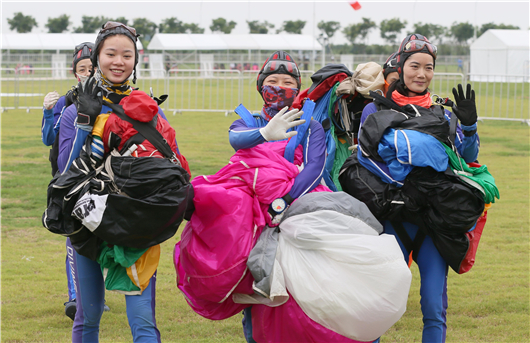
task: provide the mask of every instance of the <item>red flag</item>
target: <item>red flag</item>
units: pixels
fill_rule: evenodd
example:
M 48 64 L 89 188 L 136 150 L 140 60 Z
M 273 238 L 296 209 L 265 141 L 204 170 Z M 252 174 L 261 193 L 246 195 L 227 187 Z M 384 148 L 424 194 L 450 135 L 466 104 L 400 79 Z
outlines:
M 361 7 L 360 3 L 357 1 L 353 2 L 351 2 L 350 5 L 354 10 L 358 10 L 362 8 Z

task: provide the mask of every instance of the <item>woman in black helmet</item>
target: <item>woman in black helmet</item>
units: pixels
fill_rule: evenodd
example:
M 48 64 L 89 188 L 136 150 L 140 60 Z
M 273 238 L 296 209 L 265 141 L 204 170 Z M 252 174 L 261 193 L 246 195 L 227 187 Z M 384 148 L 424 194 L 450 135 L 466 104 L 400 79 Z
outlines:
M 41 139 L 46 146 L 52 145 L 49 158 L 52 168 L 52 176 L 54 176 L 58 170 L 57 162 L 59 142 L 57 137 L 60 127 L 60 118 L 63 112 L 68 107 L 72 104 L 71 91 L 61 97 L 57 91 L 52 91 L 45 96 L 43 104 L 43 116 L 41 130 Z M 78 82 L 85 82 L 92 72 L 91 52 L 94 46 L 93 42 L 84 42 L 75 46 L 73 55 L 72 68 L 73 73 Z M 66 269 L 68 284 L 68 289 L 69 301 L 65 303 L 65 314 L 73 320 L 76 312 L 76 295 L 73 277 L 75 274 L 75 269 L 73 261 L 73 250 L 68 237 L 67 240 L 67 248 Z
M 112 110 L 105 104 L 111 103 L 117 104 L 133 90 L 130 81 L 136 82 L 135 70 L 138 61 L 137 36 L 135 29 L 118 22 L 107 22 L 98 33 L 91 59 L 97 70 L 92 72 L 93 78 L 89 78 L 82 89 L 78 89 L 78 104 L 77 109 L 70 105 L 63 116 L 60 133 L 60 150 L 58 162 L 60 171 L 64 172 L 79 155 L 87 136 L 91 133 L 97 118 L 102 114 L 100 120 Z M 117 289 L 126 296 L 127 315 L 134 342 L 160 342 L 160 333 L 156 325 L 155 314 L 156 274 L 160 251 L 158 247 L 158 253 L 149 254 L 145 253 L 139 258 L 144 258 L 147 273 L 142 274 L 141 270 L 129 268 L 124 275 L 124 281 L 129 283 L 129 290 Z M 106 283 L 110 281 L 111 270 L 104 280 L 100 263 L 81 255 L 75 251 L 74 257 L 78 272 L 75 280 L 77 288 L 77 309 L 72 332 L 72 342 L 97 342 L 99 338 L 99 324 L 103 311 Z M 102 152 L 104 144 L 93 139 L 92 150 L 98 149 L 98 143 Z M 159 107 L 158 113 L 167 120 Z M 140 289 L 132 290 L 132 283 Z M 126 267 L 120 267 L 123 273 Z M 136 274 L 139 280 L 133 280 Z M 130 270 L 133 279 L 128 275 Z
M 418 266 L 421 278 L 420 300 L 423 317 L 423 342 L 436 343 L 445 342 L 446 334 L 447 284 L 448 264 L 440 254 L 429 235 L 425 236 L 422 242 L 415 239 L 424 235 L 419 226 L 408 222 L 398 222 L 383 220 L 384 232 L 395 236 L 403 252 L 405 260 L 409 262 L 409 252 L 401 238 L 412 243 L 414 259 Z M 433 111 L 431 96 L 428 88 L 434 75 L 437 48 L 427 38 L 419 34 L 411 34 L 403 40 L 396 55 L 392 55 L 387 62 L 395 62 L 394 68 L 400 77 L 387 88 L 386 97 L 397 108 L 416 108 L 419 117 L 418 110 L 428 109 Z M 457 127 L 454 145 L 466 162 L 472 162 L 476 160 L 479 150 L 479 141 L 477 133 L 477 116 L 474 93 L 469 84 L 465 95 L 461 85 L 458 85 L 459 90 L 453 89 L 454 96 L 458 111 L 454 113 L 462 123 Z M 358 154 L 359 161 L 369 170 L 386 182 L 402 187 L 404 178 L 398 178 L 396 171 L 400 170 L 369 156 L 360 143 Z M 364 108 L 361 119 L 361 126 L 366 124 L 367 117 L 385 108 L 385 102 L 376 100 Z M 430 140 L 428 158 L 442 166 L 441 158 L 448 158 L 444 150 L 439 148 Z M 423 161 L 416 159 L 414 164 L 400 161 L 399 166 L 403 167 L 403 171 L 410 171 L 413 165 L 419 166 Z M 439 115 L 449 121 L 453 113 L 446 110 Z M 446 162 L 444 169 L 448 167 Z

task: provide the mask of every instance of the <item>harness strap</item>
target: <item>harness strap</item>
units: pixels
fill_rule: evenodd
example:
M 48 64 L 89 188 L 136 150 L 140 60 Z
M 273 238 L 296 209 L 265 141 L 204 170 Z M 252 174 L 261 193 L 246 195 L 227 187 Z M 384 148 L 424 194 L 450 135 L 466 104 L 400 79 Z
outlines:
M 402 223 L 401 222 L 391 221 L 391 224 L 395 230 L 399 238 L 403 244 L 409 255 L 412 250 L 412 256 L 413 260 L 417 261 L 417 256 L 424 240 L 426 236 L 423 229 L 419 229 L 413 241 L 407 233 Z
M 169 145 L 165 139 L 160 132 L 156 130 L 156 128 L 152 126 L 152 123 L 146 123 L 135 120 L 126 115 L 121 105 L 113 104 L 107 104 L 119 118 L 132 124 L 134 129 L 147 139 L 150 143 L 154 145 L 156 149 L 160 152 L 166 157 L 175 163 L 179 165 L 181 164 L 176 157 L 175 153 L 171 149 Z
M 252 113 L 241 104 L 234 110 L 241 118 L 242 118 L 247 126 L 247 127 L 252 128 L 256 128 L 257 126 L 256 121 L 253 116 Z

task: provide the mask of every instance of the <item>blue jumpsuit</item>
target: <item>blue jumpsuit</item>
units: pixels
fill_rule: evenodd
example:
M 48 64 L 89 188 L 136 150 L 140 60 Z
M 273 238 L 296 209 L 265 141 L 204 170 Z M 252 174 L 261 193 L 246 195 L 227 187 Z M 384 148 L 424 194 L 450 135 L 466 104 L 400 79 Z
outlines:
M 75 284 L 77 289 L 77 310 L 73 325 L 72 338 L 72 343 L 99 342 L 99 326 L 104 307 L 104 298 L 105 288 L 104 281 L 100 266 L 97 262 L 89 259 L 73 251 L 73 257 L 76 270 Z M 125 295 L 126 301 L 127 315 L 134 342 L 141 343 L 146 342 L 161 342 L 160 333 L 156 325 L 155 313 L 156 279 L 156 271 L 147 288 L 139 295 Z M 87 137 L 91 133 L 77 126 L 77 111 L 74 105 L 70 105 L 65 111 L 61 119 L 61 128 L 59 132 L 59 155 L 58 160 L 59 170 L 63 173 L 68 169 L 73 161 L 78 157 Z M 112 110 L 108 107 L 103 105 L 101 113 L 107 113 Z M 160 116 L 167 120 L 161 109 L 159 109 Z
M 41 138 L 44 145 L 51 146 L 54 142 L 60 127 L 60 118 L 65 108 L 65 96 L 61 96 L 53 108 L 49 110 L 43 108 L 43 115 L 41 131 Z M 73 254 L 73 250 L 68 237 L 66 243 L 67 256 L 65 261 L 67 278 L 69 301 L 72 301 L 76 299 L 75 285 L 72 273 L 74 273 Z
M 423 329 L 422 342 L 429 343 L 445 342 L 447 325 L 446 324 L 446 311 L 448 306 L 447 293 L 447 283 L 448 265 L 439 253 L 431 238 L 427 235 L 424 240 L 417 255 L 417 263 L 421 278 L 420 301 L 424 325 Z M 477 160 L 480 145 L 477 133 L 469 137 L 464 136 L 462 131 L 472 131 L 477 129 L 476 123 L 471 126 L 462 126 L 457 128 L 457 136 L 455 140 L 456 148 L 467 163 Z M 408 264 L 409 256 L 407 250 L 389 221 L 383 221 L 384 232 L 395 236 L 405 257 Z M 403 221 L 404 228 L 412 241 L 419 231 L 419 226 Z M 371 103 L 364 108 L 361 118 L 361 125 L 369 115 L 378 111 L 376 105 Z M 380 173 L 377 175 L 385 179 L 390 180 L 388 169 L 384 164 L 372 160 L 372 163 L 376 162 Z M 444 114 L 449 121 L 452 113 L 446 110 Z M 363 155 L 359 154 L 361 160 Z

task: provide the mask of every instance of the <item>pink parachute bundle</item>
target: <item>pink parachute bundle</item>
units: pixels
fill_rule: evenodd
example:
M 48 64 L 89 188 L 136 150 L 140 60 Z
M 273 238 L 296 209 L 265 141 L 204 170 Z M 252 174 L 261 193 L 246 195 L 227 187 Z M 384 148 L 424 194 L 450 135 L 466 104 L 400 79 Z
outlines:
M 253 294 L 252 285 L 253 279 L 245 264 L 250 252 L 266 223 L 271 221 L 267 211 L 269 205 L 274 199 L 287 193 L 291 189 L 295 176 L 299 173 L 298 168 L 283 157 L 286 141 L 259 145 L 251 149 L 241 149 L 230 159 L 230 163 L 214 175 L 196 177 L 192 182 L 195 194 L 194 201 L 195 209 L 194 213 L 182 232 L 181 241 L 175 247 L 174 259 L 178 286 L 195 312 L 207 318 L 218 320 L 228 318 L 249 305 L 235 304 L 232 300 L 231 293 Z M 302 151 L 300 147 L 295 154 L 295 162 L 302 164 Z

